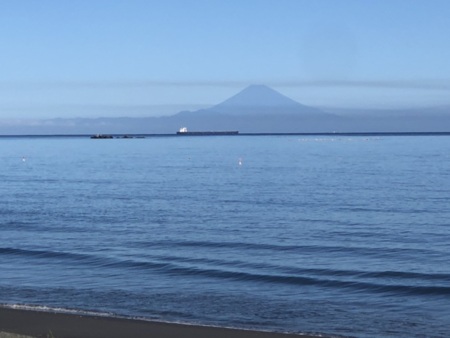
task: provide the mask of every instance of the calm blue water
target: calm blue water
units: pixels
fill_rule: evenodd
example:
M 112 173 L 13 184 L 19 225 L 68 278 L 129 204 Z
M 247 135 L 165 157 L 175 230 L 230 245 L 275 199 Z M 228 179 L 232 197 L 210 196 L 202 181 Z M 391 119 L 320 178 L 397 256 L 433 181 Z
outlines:
M 143 139 L 92 140 L 88 138 L 0 138 L 0 303 L 73 309 L 169 321 L 281 331 L 318 333 L 357 337 L 449 337 L 450 322 L 450 136 L 389 137 L 265 136 L 236 136 L 232 137 L 150 137 Z

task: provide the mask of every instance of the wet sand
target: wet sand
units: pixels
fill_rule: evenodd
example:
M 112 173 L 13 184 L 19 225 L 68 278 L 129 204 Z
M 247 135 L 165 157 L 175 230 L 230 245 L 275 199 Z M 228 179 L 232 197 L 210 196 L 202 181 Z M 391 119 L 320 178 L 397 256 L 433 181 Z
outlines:
M 168 338 L 253 338 L 310 338 L 314 336 L 265 332 L 223 328 L 176 324 L 148 321 L 98 316 L 85 316 L 70 314 L 13 309 L 0 307 L 0 331 L 20 334 L 34 337 L 75 338 L 118 338 L 128 337 L 139 338 L 143 337 Z

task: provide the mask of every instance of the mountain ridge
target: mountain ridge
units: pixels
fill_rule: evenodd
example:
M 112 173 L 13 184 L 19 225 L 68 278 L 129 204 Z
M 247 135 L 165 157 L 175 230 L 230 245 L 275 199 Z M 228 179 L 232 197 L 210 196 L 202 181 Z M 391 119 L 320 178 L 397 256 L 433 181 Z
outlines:
M 184 115 L 189 115 L 200 114 L 205 116 L 209 114 L 222 114 L 235 116 L 254 115 L 283 115 L 290 114 L 302 115 L 305 117 L 330 117 L 335 115 L 314 107 L 304 105 L 292 99 L 265 85 L 250 85 L 227 99 L 209 108 L 201 109 L 196 111 L 186 112 L 188 111 L 180 112 Z
M 239 107 L 240 106 L 295 106 L 301 104 L 292 99 L 265 85 L 250 85 L 245 88 L 234 95 L 216 105 L 216 107 L 221 106 Z

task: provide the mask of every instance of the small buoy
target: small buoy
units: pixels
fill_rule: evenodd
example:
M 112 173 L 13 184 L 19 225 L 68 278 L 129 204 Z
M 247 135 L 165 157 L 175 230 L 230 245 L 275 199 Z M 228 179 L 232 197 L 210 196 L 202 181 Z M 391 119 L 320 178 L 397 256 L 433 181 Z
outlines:
M 25 162 L 26 161 L 26 157 L 22 157 L 22 162 Z
M 239 157 L 238 164 L 239 165 L 241 166 L 243 162 L 241 157 L 240 159 Z

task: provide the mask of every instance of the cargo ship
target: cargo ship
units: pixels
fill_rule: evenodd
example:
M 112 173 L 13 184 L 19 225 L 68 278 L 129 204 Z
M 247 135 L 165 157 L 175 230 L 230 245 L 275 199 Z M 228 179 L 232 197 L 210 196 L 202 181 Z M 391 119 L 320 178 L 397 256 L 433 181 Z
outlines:
M 193 136 L 201 136 L 220 135 L 236 135 L 240 133 L 237 131 L 190 131 L 185 127 L 179 129 L 176 134 L 178 135 Z

